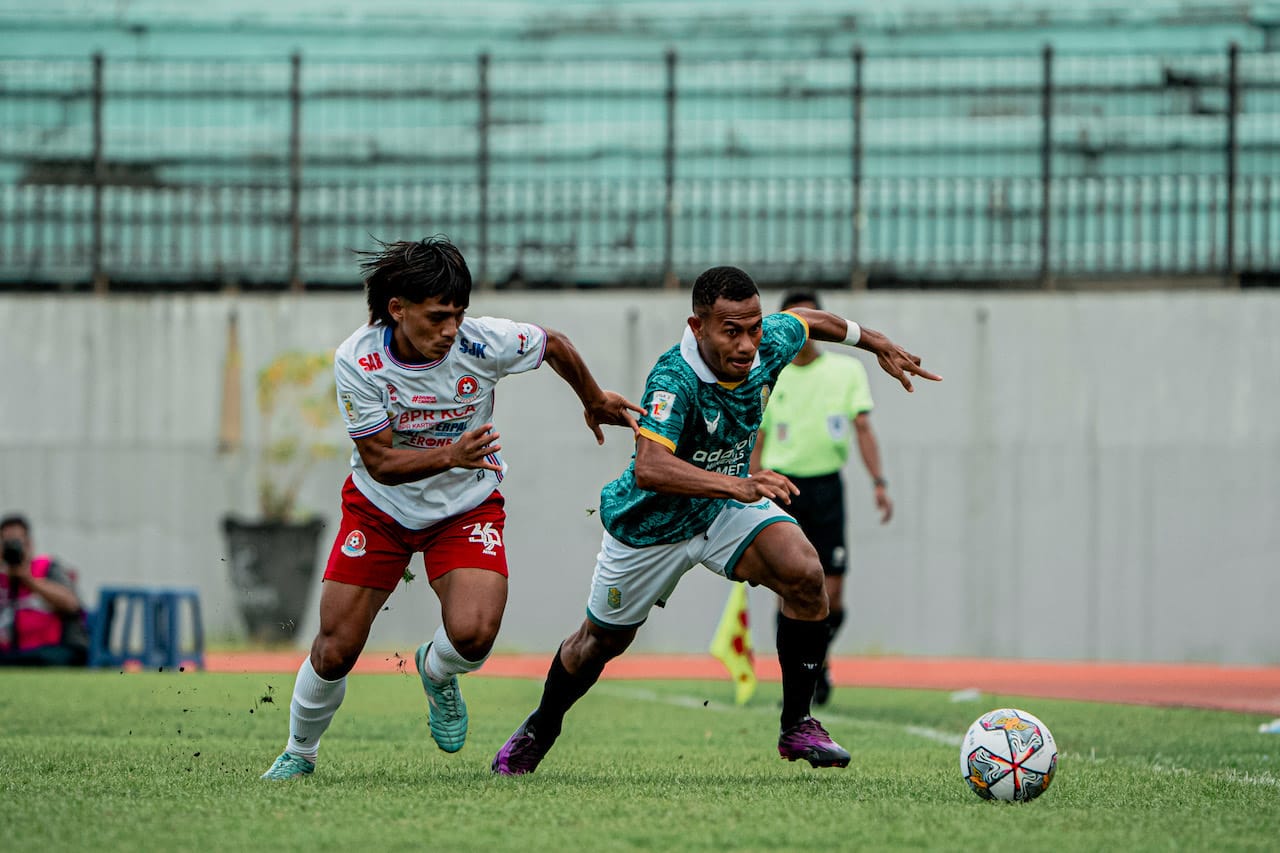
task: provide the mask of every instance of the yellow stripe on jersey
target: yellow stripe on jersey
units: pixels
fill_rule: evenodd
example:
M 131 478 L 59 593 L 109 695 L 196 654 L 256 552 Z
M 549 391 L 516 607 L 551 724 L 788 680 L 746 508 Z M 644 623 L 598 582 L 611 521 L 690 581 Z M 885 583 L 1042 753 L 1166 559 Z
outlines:
M 674 453 L 676 449 L 675 443 L 666 437 L 661 435 L 646 428 L 640 428 L 640 435 L 664 446 Z

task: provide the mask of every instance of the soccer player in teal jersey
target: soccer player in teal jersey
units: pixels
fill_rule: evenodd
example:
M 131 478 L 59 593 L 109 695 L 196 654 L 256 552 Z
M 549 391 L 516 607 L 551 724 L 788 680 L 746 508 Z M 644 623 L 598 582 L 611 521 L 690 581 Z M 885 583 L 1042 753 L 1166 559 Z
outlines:
M 748 476 L 749 457 L 776 377 L 810 338 L 860 347 L 875 354 L 882 368 L 912 391 L 909 374 L 932 380 L 940 378 L 920 367 L 920 360 L 879 333 L 827 312 L 804 308 L 763 317 L 757 286 L 747 273 L 734 267 L 715 267 L 698 276 L 693 289 L 693 312 L 681 343 L 662 355 L 648 377 L 636 451 L 628 470 L 602 490 L 600 514 L 605 529 L 582 626 L 563 642 L 551 663 L 540 704 L 498 751 L 490 767 L 500 776 L 532 773 L 560 734 L 565 713 L 596 681 L 606 663 L 627 649 L 654 605 L 663 605 L 684 573 L 699 563 L 730 580 L 767 586 L 783 600 L 777 643 L 782 675 L 783 703 L 778 751 L 784 759 L 806 759 L 813 767 L 846 767 L 851 757 L 809 713 L 816 679 L 826 650 L 828 603 L 819 556 L 791 517 L 774 502 L 785 504 L 799 491 L 785 476 L 766 470 Z

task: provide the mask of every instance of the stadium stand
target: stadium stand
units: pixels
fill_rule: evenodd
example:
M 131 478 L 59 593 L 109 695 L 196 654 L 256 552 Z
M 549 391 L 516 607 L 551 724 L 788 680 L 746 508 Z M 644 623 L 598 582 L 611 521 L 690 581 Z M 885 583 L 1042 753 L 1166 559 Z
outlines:
M 155 1 L 112 4 L 20 1 L 0 13 L 7 51 L 0 59 L 0 281 L 21 287 L 355 286 L 347 248 L 367 246 L 370 236 L 445 230 L 466 248 L 486 286 L 655 285 L 731 257 L 763 280 L 845 285 L 1028 283 L 1043 286 L 1096 279 L 1227 284 L 1274 279 L 1280 223 L 1273 163 L 1280 146 L 1280 59 L 1273 50 L 1280 9 L 1271 3 L 1153 2 L 1134 9 L 1097 1 L 1064 7 L 986 0 L 980 3 L 828 4 L 730 4 L 600 3 L 569 7 L 489 4 L 466 19 L 413 18 L 397 3 L 345 4 L 326 15 L 296 1 L 261 10 L 239 0 L 195 10 Z

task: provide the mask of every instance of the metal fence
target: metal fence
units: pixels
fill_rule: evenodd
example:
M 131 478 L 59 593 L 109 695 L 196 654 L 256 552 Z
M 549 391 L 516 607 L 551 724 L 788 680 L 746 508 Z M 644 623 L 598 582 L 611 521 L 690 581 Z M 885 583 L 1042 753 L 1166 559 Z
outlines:
M 1056 55 L 1051 48 L 1019 56 L 875 56 L 726 60 L 666 55 L 567 62 L 479 57 L 466 61 L 262 61 L 81 59 L 0 60 L 0 278 L 13 285 L 105 289 L 135 285 L 355 286 L 358 282 L 349 249 L 434 232 L 446 232 L 463 247 L 481 284 L 656 285 L 689 278 L 713 263 L 741 264 L 761 280 L 859 284 L 879 279 L 1034 282 L 1084 277 L 1270 274 L 1280 267 L 1280 54 L 1240 52 L 1233 46 L 1215 54 Z

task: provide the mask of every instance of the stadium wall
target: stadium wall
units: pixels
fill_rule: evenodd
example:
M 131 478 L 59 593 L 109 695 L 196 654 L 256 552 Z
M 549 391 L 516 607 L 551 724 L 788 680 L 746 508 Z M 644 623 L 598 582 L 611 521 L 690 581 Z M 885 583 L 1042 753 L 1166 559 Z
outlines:
M 1116 294 L 833 294 L 828 304 L 904 341 L 947 379 L 909 396 L 873 371 L 874 418 L 897 511 L 891 525 L 878 526 L 864 471 L 852 461 L 847 479 L 852 532 L 851 612 L 839 652 L 1034 658 L 1280 663 L 1280 523 L 1280 295 L 1268 293 L 1147 292 Z M 88 600 L 107 583 L 191 583 L 201 590 L 208 631 L 215 639 L 242 636 L 219 526 L 225 512 L 252 514 L 256 503 L 256 373 L 282 351 L 328 351 L 354 329 L 365 312 L 360 294 L 299 296 L 7 297 L 0 299 L 0 358 L 6 376 L 0 418 L 0 511 L 25 510 L 38 544 L 77 565 Z M 573 393 L 548 369 L 504 381 L 496 414 L 511 472 L 505 484 L 513 585 L 500 650 L 549 652 L 581 618 L 600 530 L 594 509 L 600 485 L 626 466 L 631 443 L 616 429 L 599 449 L 584 428 Z M 472 310 L 541 322 L 569 333 L 603 383 L 638 399 L 649 364 L 676 339 L 688 310 L 686 293 L 477 294 Z M 656 609 L 635 647 L 663 653 L 705 650 L 729 588 L 708 572 L 695 568 L 665 611 Z M 369 648 L 409 650 L 438 623 L 434 598 L 422 580 L 397 590 L 375 627 Z M 234 450 L 218 449 L 228 316 L 239 316 L 243 442 Z M 301 506 L 322 514 L 333 532 L 345 458 L 319 464 L 303 484 Z M 752 590 L 757 648 L 772 650 L 772 595 Z M 300 636 L 314 633 L 317 580 Z

